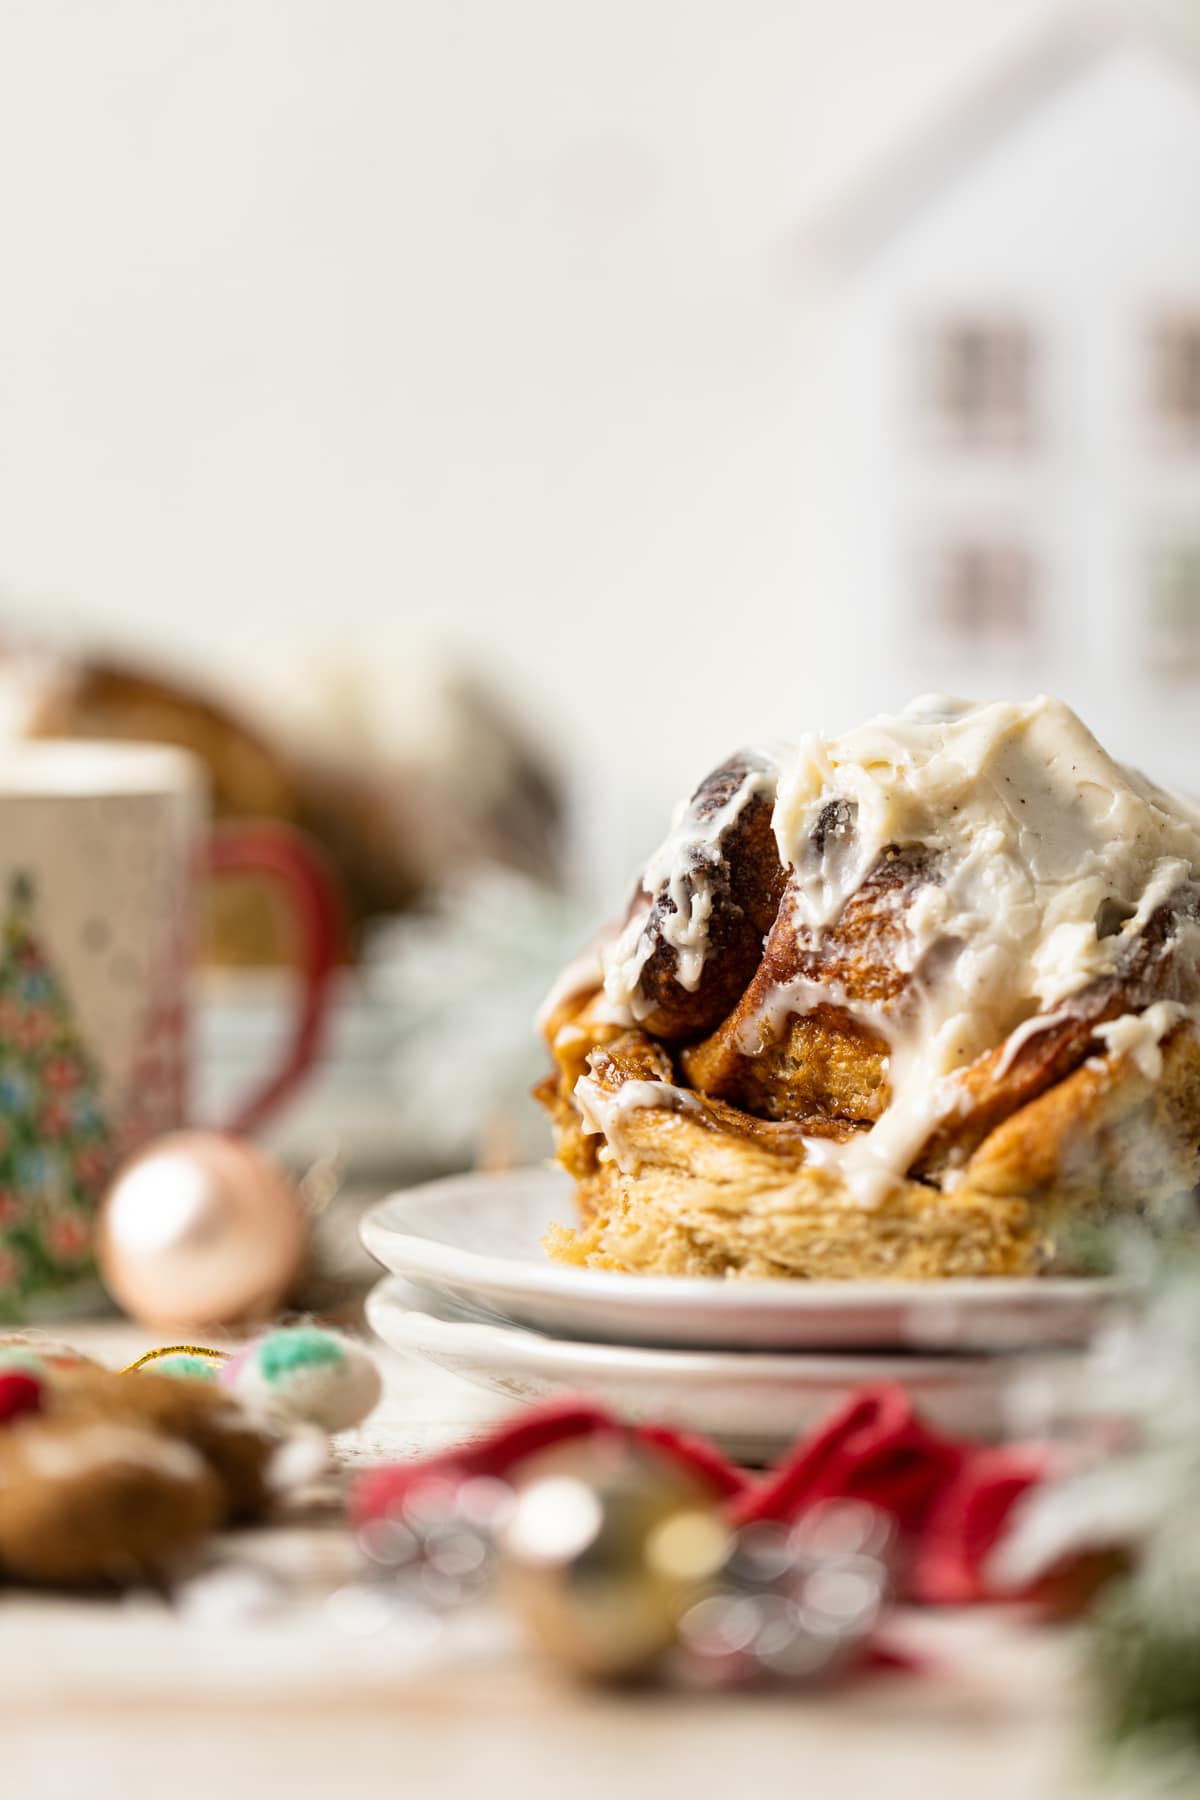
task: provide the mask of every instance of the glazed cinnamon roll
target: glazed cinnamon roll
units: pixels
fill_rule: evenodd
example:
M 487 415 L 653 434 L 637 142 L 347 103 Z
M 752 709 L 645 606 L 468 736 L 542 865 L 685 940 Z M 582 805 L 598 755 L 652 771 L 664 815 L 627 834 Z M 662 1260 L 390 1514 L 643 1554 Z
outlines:
M 548 1249 L 559 1259 L 626 1271 L 824 1278 L 913 1278 L 1028 1273 L 1065 1265 L 1073 1220 L 1189 1202 L 1200 1172 L 1200 812 L 1112 760 L 1064 703 L 1042 698 L 1020 705 L 927 700 L 837 738 L 809 737 L 792 750 L 737 755 L 703 781 L 644 870 L 623 922 L 566 973 L 541 1015 L 555 1069 L 537 1091 L 553 1117 L 558 1159 L 577 1181 L 579 1228 L 553 1232 Z

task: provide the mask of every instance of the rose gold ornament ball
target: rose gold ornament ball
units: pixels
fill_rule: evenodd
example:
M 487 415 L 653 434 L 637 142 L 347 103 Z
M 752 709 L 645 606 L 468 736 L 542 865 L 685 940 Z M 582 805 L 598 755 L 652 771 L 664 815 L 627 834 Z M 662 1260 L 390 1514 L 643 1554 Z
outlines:
M 113 1299 L 136 1320 L 156 1326 L 235 1324 L 265 1318 L 278 1309 L 300 1269 L 307 1246 L 307 1225 L 295 1188 L 261 1152 L 240 1139 L 209 1131 L 182 1131 L 154 1140 L 120 1169 L 108 1191 L 100 1217 L 97 1252 L 101 1275 Z

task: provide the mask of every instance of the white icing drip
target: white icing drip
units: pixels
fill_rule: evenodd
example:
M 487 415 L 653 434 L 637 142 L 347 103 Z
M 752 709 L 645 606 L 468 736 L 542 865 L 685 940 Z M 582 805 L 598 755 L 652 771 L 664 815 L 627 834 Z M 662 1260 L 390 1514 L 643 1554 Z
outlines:
M 761 1003 L 741 1020 L 733 1039 L 735 1048 L 744 1055 L 753 1056 L 777 1040 L 786 1021 L 793 1016 L 801 1016 L 821 1005 L 835 1006 L 879 1035 L 889 1038 L 890 1030 L 885 1009 L 881 1006 L 848 998 L 838 983 L 824 984 L 801 975 L 767 990 Z
M 1071 1022 L 1074 1015 L 1066 1009 L 1032 1016 L 1010 1033 L 994 1072 L 995 1079 L 1000 1080 L 1006 1075 L 1025 1046 L 1032 1039 L 1061 1025 Z
M 939 879 L 922 885 L 905 914 L 914 1003 L 888 1018 L 890 1105 L 872 1130 L 843 1147 L 844 1166 L 868 1174 L 880 1193 L 905 1170 L 947 1101 L 944 1081 L 1031 1018 L 1116 967 L 1130 940 L 1175 888 L 1200 866 L 1200 814 L 1114 762 L 1064 703 L 1043 697 L 1023 705 L 925 701 L 835 739 L 807 738 L 782 765 L 773 823 L 781 856 L 795 871 L 799 919 L 816 933 L 833 922 L 889 844 L 926 849 L 936 860 Z M 833 858 L 819 856 L 812 840 L 823 811 L 833 799 L 853 807 L 854 830 L 839 837 Z M 1096 932 L 1096 914 L 1106 900 L 1131 913 L 1123 929 L 1103 939 Z
M 830 1139 L 814 1137 L 803 1137 L 801 1141 L 805 1162 L 810 1166 L 816 1168 L 839 1168 L 846 1145 L 845 1140 Z
M 1162 1041 L 1180 1020 L 1188 1015 L 1188 1009 L 1177 1002 L 1159 1001 L 1139 1014 L 1126 1014 L 1096 1027 L 1095 1036 L 1101 1039 L 1110 1054 L 1131 1057 L 1140 1072 L 1150 1081 L 1158 1081 L 1162 1072 Z
M 868 1207 L 875 1205 L 891 1183 L 891 1177 L 882 1172 L 872 1159 L 863 1153 L 870 1135 L 863 1132 L 844 1139 L 805 1137 L 801 1139 L 806 1166 L 816 1169 L 836 1172 L 839 1178 L 838 1190 L 830 1195 L 830 1199 Z
M 703 1104 L 694 1092 L 661 1081 L 649 1080 L 629 1080 L 612 1090 L 603 1087 L 591 1077 L 580 1076 L 574 1088 L 574 1101 L 580 1112 L 585 1133 L 604 1136 L 606 1146 L 624 1173 L 636 1173 L 640 1163 L 638 1152 L 628 1139 L 625 1128 L 630 1113 L 655 1108 L 671 1111 L 699 1113 Z
M 696 818 L 694 799 L 679 807 L 667 838 L 647 863 L 641 879 L 644 896 L 616 940 L 603 951 L 605 993 L 615 1019 L 637 1023 L 650 1010 L 640 991 L 641 974 L 653 951 L 655 940 L 647 928 L 656 896 L 665 888 L 675 911 L 662 908 L 657 919 L 662 938 L 676 953 L 675 980 L 689 993 L 699 986 L 707 951 L 709 922 L 713 903 L 713 876 L 720 863 L 720 839 L 754 795 L 774 790 L 775 770 L 768 760 L 756 757 L 727 801 L 705 818 Z

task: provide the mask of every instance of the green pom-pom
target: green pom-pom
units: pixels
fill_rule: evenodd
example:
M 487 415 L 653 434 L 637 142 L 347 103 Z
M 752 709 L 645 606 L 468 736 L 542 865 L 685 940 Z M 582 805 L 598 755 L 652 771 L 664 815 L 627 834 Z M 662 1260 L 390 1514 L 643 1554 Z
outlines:
M 158 1359 L 147 1366 L 149 1372 L 167 1375 L 183 1379 L 216 1383 L 219 1367 L 217 1360 L 184 1353 Z
M 295 1327 L 276 1332 L 264 1340 L 259 1348 L 257 1359 L 262 1376 L 268 1383 L 275 1383 L 298 1370 L 340 1363 L 344 1356 L 343 1348 L 332 1335 L 314 1327 Z

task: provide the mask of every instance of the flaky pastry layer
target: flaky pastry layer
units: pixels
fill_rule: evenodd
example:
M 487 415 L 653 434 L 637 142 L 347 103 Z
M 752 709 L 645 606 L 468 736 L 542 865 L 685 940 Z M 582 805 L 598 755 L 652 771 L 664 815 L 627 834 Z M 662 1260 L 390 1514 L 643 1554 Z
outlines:
M 1192 1189 L 1200 1178 L 1200 1042 L 1187 1022 L 1163 1043 L 1161 1073 L 1151 1079 L 1130 1055 L 1096 1054 L 989 1131 L 961 1168 L 932 1179 L 904 1179 L 869 1206 L 853 1199 L 837 1170 L 819 1166 L 811 1140 L 791 1125 L 761 1120 L 695 1093 L 680 1111 L 667 1057 L 646 1034 L 593 1023 L 586 1003 L 558 1030 L 557 1072 L 539 1092 L 553 1113 L 559 1159 L 576 1178 L 581 1225 L 553 1230 L 546 1245 L 555 1260 L 595 1268 L 655 1274 L 830 1279 L 924 1279 L 1025 1275 L 1071 1267 L 1074 1228 L 1085 1221 L 1145 1210 Z M 587 1129 L 573 1093 L 584 1070 L 596 1104 L 613 1108 L 610 1136 Z M 622 1107 L 621 1090 L 636 1082 L 638 1105 Z M 654 1080 L 663 1086 L 663 1104 L 646 1103 Z

